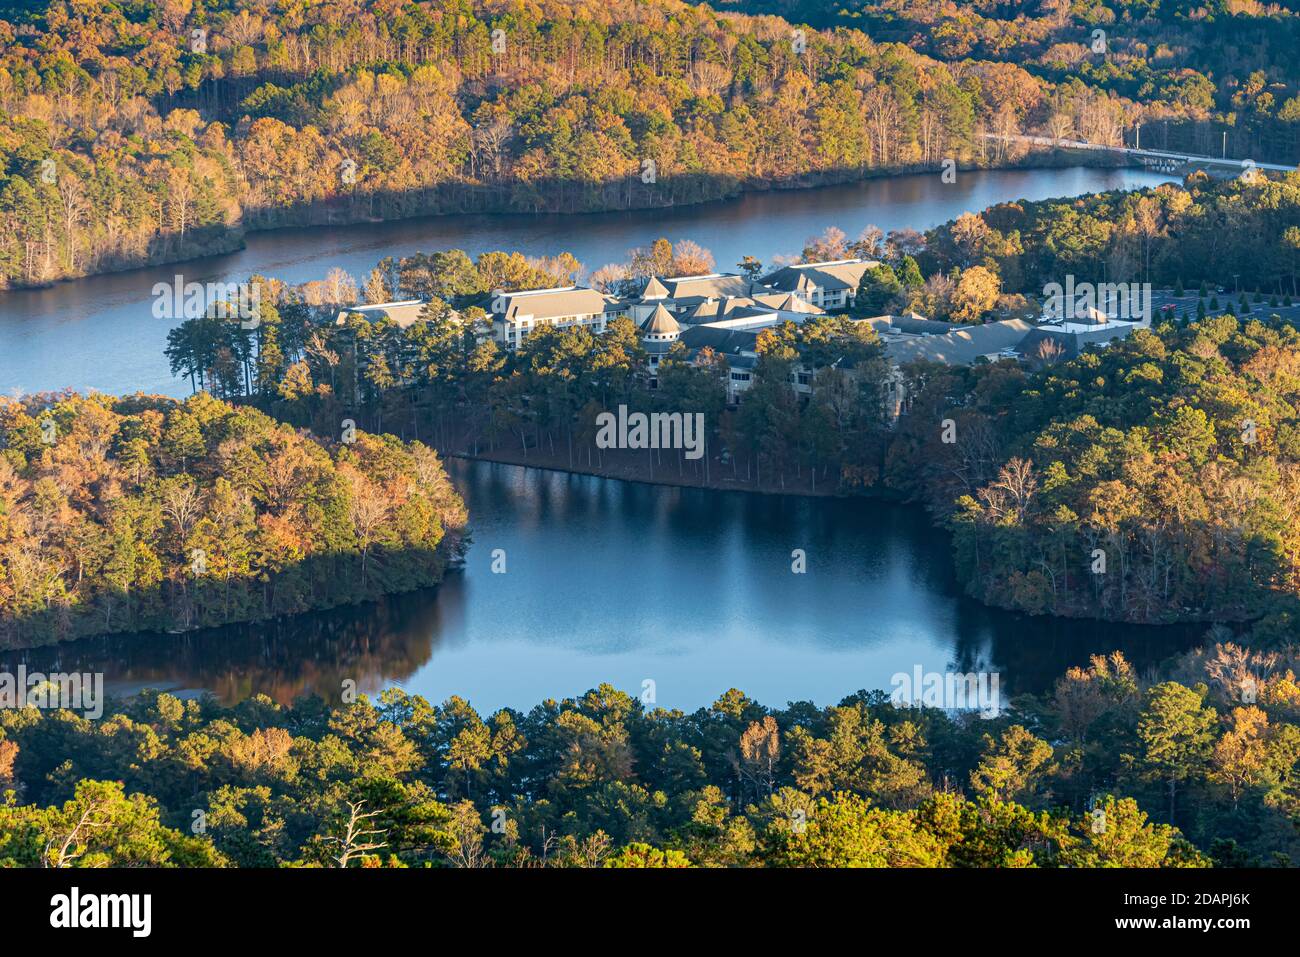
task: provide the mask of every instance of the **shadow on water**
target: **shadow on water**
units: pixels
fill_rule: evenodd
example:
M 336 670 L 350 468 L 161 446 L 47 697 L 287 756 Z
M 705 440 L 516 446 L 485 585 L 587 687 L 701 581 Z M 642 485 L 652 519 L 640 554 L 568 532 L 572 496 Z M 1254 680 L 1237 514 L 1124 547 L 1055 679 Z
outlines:
M 110 689 L 121 694 L 152 686 L 179 692 L 211 691 L 229 703 L 259 693 L 285 703 L 308 691 L 336 700 L 345 679 L 369 694 L 395 683 L 437 702 L 458 693 L 484 711 L 504 706 L 526 709 L 549 697 L 572 696 L 605 680 L 636 694 L 652 679 L 660 705 L 693 710 L 735 686 L 767 705 L 807 699 L 828 705 L 861 688 L 889 688 L 891 675 L 921 666 L 926 670 L 998 671 L 1004 695 L 1046 689 L 1069 666 L 1086 663 L 1089 655 L 1121 649 L 1141 671 L 1196 643 L 1205 627 L 1148 627 L 1028 617 L 990 609 L 962 596 L 953 574 L 947 536 L 931 527 L 922 509 L 882 501 L 815 499 L 665 487 L 455 459 L 447 465 L 470 510 L 473 541 L 464 566 L 433 589 L 396 596 L 376 604 L 261 624 L 174 636 L 118 636 L 23 652 L 0 653 L 0 669 L 103 671 Z M 807 573 L 792 573 L 793 550 L 806 553 Z M 494 552 L 506 563 L 504 573 L 493 572 Z
M 447 627 L 453 628 L 464 595 L 460 572 L 452 570 L 440 586 L 358 606 L 259 623 L 236 625 L 175 635 L 159 634 L 114 635 L 23 651 L 0 651 L 0 670 L 9 671 L 23 663 L 29 672 L 104 672 L 107 691 L 125 696 L 150 687 L 187 697 L 207 690 L 226 702 L 235 702 L 262 693 L 284 704 L 303 694 L 314 693 L 337 702 L 344 680 L 355 680 L 358 691 L 373 693 L 414 674 L 430 661 L 439 635 Z

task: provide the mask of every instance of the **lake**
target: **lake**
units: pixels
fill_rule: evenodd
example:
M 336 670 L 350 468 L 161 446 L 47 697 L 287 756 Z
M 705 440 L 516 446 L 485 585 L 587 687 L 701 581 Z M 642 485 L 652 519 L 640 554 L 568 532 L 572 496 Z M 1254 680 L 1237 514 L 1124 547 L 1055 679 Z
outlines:
M 1046 689 L 1065 668 L 1119 647 L 1144 668 L 1193 643 L 1204 629 L 1159 629 L 1029 618 L 988 609 L 962 596 L 953 578 L 948 541 L 919 509 L 880 501 L 813 499 L 662 487 L 453 459 L 449 467 L 469 506 L 474 541 L 464 566 L 433 591 L 395 597 L 381 604 L 184 636 L 118 636 L 24 653 L 0 653 L 0 669 L 103 671 L 112 690 L 123 694 L 149 686 L 187 693 L 208 689 L 229 702 L 262 692 L 286 703 L 309 689 L 336 698 L 345 679 L 370 693 L 396 683 L 437 702 L 458 693 L 481 710 L 530 707 L 546 698 L 576 695 L 606 680 L 638 696 L 650 680 L 658 705 L 688 709 L 708 704 L 733 686 L 771 706 L 805 698 L 827 705 L 861 688 L 888 688 L 895 672 L 998 671 L 1002 695 Z M 900 177 L 807 191 L 756 193 L 731 202 L 673 209 L 577 216 L 464 216 L 257 234 L 236 254 L 0 295 L 0 394 L 66 388 L 187 395 L 188 385 L 171 379 L 162 353 L 170 323 L 152 317 L 150 287 L 181 272 L 186 281 L 231 281 L 258 272 L 299 283 L 339 265 L 360 279 L 379 258 L 459 246 L 472 254 L 497 248 L 538 255 L 570 250 L 590 268 L 624 259 L 628 249 L 660 237 L 694 239 L 713 251 L 722 270 L 749 253 L 764 259 L 799 252 L 805 239 L 834 224 L 854 237 L 866 226 L 923 229 L 994 203 L 1154 185 L 1171 178 L 1139 170 L 1073 169 L 965 172 L 951 185 L 934 175 Z M 807 553 L 807 573 L 791 573 L 791 551 Z M 505 574 L 490 570 L 495 549 L 505 552 Z
M 887 178 L 810 190 L 751 193 L 733 201 L 667 209 L 566 216 L 485 215 L 423 218 L 380 224 L 283 230 L 249 235 L 246 248 L 236 253 L 59 284 L 49 288 L 0 293 L 0 393 L 10 395 L 70 388 L 119 394 L 142 391 L 179 396 L 189 394 L 189 385 L 171 377 L 163 352 L 172 322 L 152 316 L 152 286 L 180 274 L 185 282 L 237 282 L 256 272 L 294 283 L 323 278 L 330 269 L 340 266 L 361 281 L 380 258 L 459 247 L 472 254 L 498 249 L 542 256 L 569 250 L 590 269 L 626 259 L 628 250 L 664 236 L 672 240 L 693 239 L 713 251 L 719 270 L 730 270 L 747 253 L 770 263 L 773 256 L 798 254 L 806 239 L 836 225 L 854 239 L 866 226 L 924 229 L 1003 201 L 1073 196 L 1088 192 L 1155 185 L 1175 178 L 1145 170 L 1081 168 L 959 172 L 955 183 L 943 184 L 938 173 Z
M 395 684 L 438 703 L 457 693 L 483 712 L 506 706 L 525 710 L 548 698 L 573 697 L 605 681 L 638 696 L 651 680 L 657 705 L 688 710 L 707 705 L 732 686 L 773 707 L 797 699 L 829 705 L 860 689 L 889 688 L 896 672 L 996 671 L 1002 696 L 1047 689 L 1069 665 L 1086 664 L 1089 654 L 1122 650 L 1143 670 L 1196 642 L 1206 629 L 1142 627 L 1022 616 L 991 609 L 962 596 L 953 576 L 947 536 L 931 527 L 923 509 L 878 500 L 810 498 L 657 486 L 453 458 L 447 467 L 470 507 L 473 540 L 464 565 L 437 588 L 361 608 L 180 636 L 113 637 L 0 655 L 0 670 L 104 672 L 109 689 L 122 694 L 153 686 L 184 694 L 206 689 L 231 702 L 262 692 L 284 703 L 309 690 L 337 700 L 345 679 L 369 694 Z M 792 572 L 792 550 L 805 550 L 806 572 Z M 504 557 L 504 572 L 493 572 L 494 554 Z

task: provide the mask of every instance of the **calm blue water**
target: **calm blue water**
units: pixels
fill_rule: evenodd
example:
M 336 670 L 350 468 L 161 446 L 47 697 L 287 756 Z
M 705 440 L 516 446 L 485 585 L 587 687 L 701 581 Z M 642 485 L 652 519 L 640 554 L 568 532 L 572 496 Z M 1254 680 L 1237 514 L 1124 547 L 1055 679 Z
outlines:
M 1046 688 L 1069 666 L 1119 648 L 1144 667 L 1189 645 L 1198 632 L 1031 618 L 991 610 L 961 596 L 952 577 L 948 542 L 917 508 L 871 500 L 812 499 L 665 487 L 455 459 L 448 467 L 470 506 L 473 540 L 465 566 L 437 589 L 393 599 L 379 606 L 178 637 L 100 639 L 25 653 L 0 653 L 0 667 L 26 661 L 30 669 L 100 671 L 119 693 L 150 686 L 182 691 L 210 690 L 231 701 L 261 692 L 286 702 L 307 689 L 335 697 L 346 678 L 368 693 L 396 684 L 437 702 L 457 693 L 483 711 L 505 706 L 526 709 L 547 698 L 577 695 L 605 681 L 639 696 L 650 679 L 658 705 L 693 710 L 735 686 L 767 705 L 805 699 L 829 705 L 862 688 L 889 688 L 892 674 L 913 671 L 997 671 L 1003 695 Z M 807 573 L 791 573 L 791 550 L 806 551 Z M 505 574 L 492 573 L 492 552 L 505 550 Z

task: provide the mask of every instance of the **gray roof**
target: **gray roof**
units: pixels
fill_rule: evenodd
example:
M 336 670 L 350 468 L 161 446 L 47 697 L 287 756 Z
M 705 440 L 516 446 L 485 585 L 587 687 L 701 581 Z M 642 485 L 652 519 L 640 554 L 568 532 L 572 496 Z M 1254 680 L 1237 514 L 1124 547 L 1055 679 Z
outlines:
M 1077 355 L 1089 344 L 1099 344 L 1126 337 L 1136 325 L 1132 323 L 1111 321 L 1103 325 L 1096 325 L 1091 328 L 1081 329 L 1077 327 L 1069 329 L 1056 325 L 1041 325 L 1034 328 L 1024 339 L 1019 347 L 1019 351 L 1028 358 L 1033 359 L 1041 342 L 1045 340 L 1054 340 L 1063 347 L 1061 359 L 1070 359 Z
M 641 331 L 648 335 L 662 335 L 680 333 L 681 327 L 677 321 L 663 305 L 659 305 L 640 326 Z
M 811 316 L 824 314 L 822 309 L 786 293 L 769 293 L 746 297 L 731 297 L 694 303 L 681 316 L 681 321 L 689 324 L 712 323 L 741 319 L 754 319 L 762 317 L 776 317 L 775 322 L 789 320 L 801 324 Z
M 618 305 L 618 299 L 590 288 L 572 286 L 552 289 L 523 291 L 499 294 L 505 307 L 499 312 L 491 307 L 496 304 L 497 294 L 489 295 L 486 305 L 495 318 L 513 320 L 527 315 L 537 319 L 551 319 L 577 315 L 593 315 L 614 310 Z
M 717 298 L 749 296 L 754 285 L 751 280 L 737 274 L 709 274 L 711 275 L 668 278 L 661 278 L 660 282 L 666 289 L 669 297 L 675 299 L 684 299 L 696 297 L 709 298 Z
M 647 280 L 641 292 L 641 298 L 646 299 L 662 298 L 668 295 L 668 291 L 656 276 L 651 276 Z
M 827 291 L 849 290 L 856 291 L 863 275 L 868 270 L 879 265 L 879 261 L 856 259 L 800 264 L 784 267 L 761 279 L 761 283 L 773 289 L 789 292 L 800 292 L 809 290 L 815 287 Z
M 678 340 L 686 345 L 691 352 L 708 347 L 719 353 L 730 357 L 745 352 L 754 353 L 760 330 L 730 329 L 713 327 L 706 325 L 688 326 L 682 333 Z
M 423 300 L 416 299 L 384 303 L 355 306 L 341 309 L 336 319 L 336 324 L 340 325 L 344 324 L 346 315 L 350 313 L 360 314 L 370 322 L 376 322 L 388 317 L 402 329 L 406 329 L 420 320 L 425 304 Z
M 915 335 L 940 335 L 969 327 L 943 321 L 927 319 L 914 312 L 909 312 L 902 315 L 884 315 L 864 318 L 855 321 L 868 323 L 880 334 L 895 333 L 903 333 Z
M 687 309 L 681 318 L 688 323 L 696 323 L 712 321 L 728 316 L 731 312 L 743 306 L 751 305 L 755 300 L 744 297 L 733 297 L 722 299 L 709 299 L 694 304 Z
M 1035 326 L 1021 319 L 1010 319 L 954 330 L 942 335 L 924 336 L 885 343 L 886 356 L 895 364 L 900 365 L 914 361 L 934 361 L 952 365 L 973 363 L 981 356 L 1017 348 Z
M 764 294 L 756 294 L 754 298 L 756 302 L 781 311 L 814 314 L 822 314 L 821 308 L 797 297 L 792 293 L 777 292 Z

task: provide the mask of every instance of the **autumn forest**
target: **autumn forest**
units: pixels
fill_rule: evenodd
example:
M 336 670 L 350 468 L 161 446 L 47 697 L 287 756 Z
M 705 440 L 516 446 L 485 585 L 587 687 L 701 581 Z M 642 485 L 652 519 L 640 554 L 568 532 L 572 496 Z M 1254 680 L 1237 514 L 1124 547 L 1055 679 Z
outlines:
M 1049 3 L 1032 19 L 1035 50 L 1059 38 L 1039 59 L 1018 61 L 1009 50 L 946 41 L 946 19 L 925 47 L 896 30 L 897 43 L 853 28 L 822 32 L 763 15 L 762 4 L 721 4 L 717 10 L 669 0 L 539 4 L 448 0 L 432 3 L 243 4 L 227 0 L 93 3 L 55 1 L 42 14 L 26 9 L 0 21 L 0 283 L 17 286 L 230 250 L 245 231 L 298 223 L 343 222 L 470 210 L 567 211 L 673 205 L 732 196 L 742 190 L 817 184 L 941 165 L 1004 165 L 1024 159 L 1019 148 L 981 135 L 1034 132 L 1117 145 L 1137 122 L 1195 130 L 1199 147 L 1231 128 L 1234 155 L 1290 154 L 1300 122 L 1300 101 L 1259 68 L 1216 84 L 1152 38 L 1113 25 L 1105 57 L 1086 46 L 1099 15 L 1074 18 Z M 1294 16 L 1280 21 L 1294 35 Z
M 442 590 L 482 555 L 460 465 L 592 476 L 745 499 L 907 510 L 936 538 L 954 661 L 994 668 L 991 608 L 1029 650 L 1059 621 L 1193 636 L 1141 666 L 1116 647 L 1070 655 L 1046 680 L 977 709 L 865 687 L 835 700 L 757 700 L 728 681 L 688 707 L 663 706 L 601 675 L 587 692 L 482 708 L 461 691 L 428 701 L 398 675 L 360 693 L 354 680 L 273 698 L 231 660 L 220 679 L 237 693 L 143 683 L 128 667 L 101 712 L 0 698 L 0 868 L 1293 868 L 1300 854 L 1300 171 L 1219 166 L 1060 199 L 1017 199 L 890 229 L 827 221 L 784 256 L 721 261 L 693 237 L 662 234 L 589 263 L 556 248 L 384 248 L 354 276 L 340 266 L 296 282 L 271 261 L 239 281 L 259 303 L 249 322 L 216 308 L 168 318 L 164 359 L 181 397 L 0 386 L 0 655 L 76 662 L 93 640 L 206 642 L 300 616 Z M 0 6 L 0 293 L 39 306 L 52 284 L 133 280 L 95 275 L 231 252 L 253 231 L 472 213 L 573 214 L 677 206 L 910 173 L 1079 165 L 1078 153 L 1026 147 L 1025 135 L 1296 163 L 1300 142 L 1297 12 L 1248 0 L 1034 0 L 834 0 L 428 0 L 55 0 Z M 789 295 L 756 325 L 731 325 L 702 347 L 678 339 L 694 300 L 670 314 L 655 286 L 726 272 L 758 314 L 759 283 L 784 267 L 839 267 L 859 270 L 834 309 Z M 1067 277 L 1142 284 L 1161 298 L 1159 311 L 1106 340 L 926 351 L 941 336 L 1042 332 L 1046 287 Z M 704 452 L 612 449 L 597 440 L 599 419 L 613 410 L 701 417 Z M 558 312 L 511 339 L 504 298 L 527 291 L 595 298 L 595 314 Z M 638 576 L 617 566 L 587 587 L 614 617 Z M 488 643 L 491 670 L 549 669 L 551 659 Z M 426 635 L 423 656 L 450 670 L 461 645 Z M 819 628 L 815 596 L 803 612 L 786 608 L 790 634 Z M 24 341 L 22 324 L 0 315 L 0 349 Z M 562 645 L 576 609 L 545 608 Z M 502 600 L 481 582 L 460 590 L 471 601 Z M 675 613 L 671 592 L 656 599 L 666 632 Z M 545 501 L 518 522 L 558 521 Z

